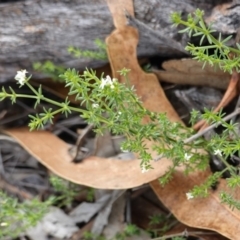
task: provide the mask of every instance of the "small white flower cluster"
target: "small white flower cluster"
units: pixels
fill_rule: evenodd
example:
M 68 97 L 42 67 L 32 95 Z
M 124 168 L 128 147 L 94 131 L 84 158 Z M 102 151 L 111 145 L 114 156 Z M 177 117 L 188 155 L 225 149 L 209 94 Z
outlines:
M 192 156 L 191 154 L 185 153 L 184 155 L 184 159 L 187 161 L 189 161 Z
M 191 194 L 193 193 L 187 192 L 189 193 L 186 193 L 187 200 L 193 199 L 195 197 Z
M 21 71 L 17 71 L 17 73 L 15 77 L 15 80 L 19 82 L 18 83 L 22 86 L 25 84 L 27 77 L 26 78 L 26 73 L 29 73 L 25 70 L 19 70 Z
M 147 168 L 147 164 L 145 162 L 141 167 L 141 172 L 144 173 L 148 172 L 150 170 L 148 169 Z
M 0 225 L 2 227 L 8 226 L 8 223 L 4 222 L 1 222 Z
M 122 112 L 120 111 L 118 111 L 116 115 L 116 120 L 118 120 L 121 116 Z
M 94 108 L 99 108 L 99 104 L 95 103 L 93 103 L 92 106 Z
M 121 147 L 120 146 L 120 150 L 124 153 L 128 153 L 129 151 L 128 150 Z
M 112 89 L 114 88 L 114 83 L 115 83 L 117 79 L 113 78 L 112 80 L 111 78 L 108 74 L 106 78 L 102 78 L 101 81 L 100 88 L 103 89 L 104 89 L 105 86 L 110 86 L 111 90 Z
M 222 154 L 221 150 L 217 149 L 218 150 L 214 150 L 214 155 L 217 155 L 222 156 Z

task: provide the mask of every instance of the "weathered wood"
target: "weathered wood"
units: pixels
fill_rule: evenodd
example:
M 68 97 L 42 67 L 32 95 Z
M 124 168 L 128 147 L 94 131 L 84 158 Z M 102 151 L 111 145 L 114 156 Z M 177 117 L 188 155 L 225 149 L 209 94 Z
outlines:
M 114 29 L 112 18 L 105 0 L 63 0 L 59 1 L 55 0 L 24 0 L 20 1 L 6 1 L 0 3 L 0 83 L 12 79 L 18 69 L 26 69 L 33 74 L 32 62 L 50 60 L 57 64 L 82 69 L 86 67 L 99 67 L 105 62 L 82 58 L 78 59 L 71 56 L 67 51 L 68 46 L 74 46 L 83 49 L 96 50 L 94 43 L 95 38 L 99 38 L 104 41 L 105 37 Z M 134 0 L 135 18 L 129 18 L 129 24 L 139 28 L 140 38 L 138 52 L 138 56 L 146 56 L 157 55 L 165 57 L 171 57 L 184 56 L 184 46 L 189 39 L 185 36 L 177 33 L 177 29 L 171 27 L 170 14 L 174 11 L 182 12 L 182 16 L 187 16 L 188 12 L 193 12 L 197 7 L 206 11 L 206 22 L 215 21 L 214 25 L 218 31 L 228 34 L 234 33 L 239 26 L 240 12 L 240 7 L 238 1 L 194 0 L 187 0 L 183 1 L 177 0 L 164 1 L 154 0 Z M 36 78 L 42 75 L 34 74 Z

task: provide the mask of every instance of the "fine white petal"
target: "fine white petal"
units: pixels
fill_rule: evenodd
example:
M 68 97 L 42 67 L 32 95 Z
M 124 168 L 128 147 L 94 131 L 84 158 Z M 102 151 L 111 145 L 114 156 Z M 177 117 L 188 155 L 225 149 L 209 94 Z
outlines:
M 113 81 L 109 75 L 107 75 L 106 78 L 102 78 L 101 81 L 100 88 L 102 89 L 106 86 L 110 86 L 112 90 L 114 87 L 114 82 L 117 80 L 113 79 Z
M 24 85 L 26 78 L 26 73 L 29 73 L 25 70 L 19 70 L 21 71 L 17 71 L 17 73 L 15 77 L 15 80 L 19 82 L 20 85 Z
M 143 169 L 142 167 L 141 172 L 144 173 L 148 172 L 148 169 L 144 168 Z
M 103 89 L 106 85 L 106 81 L 103 77 L 101 81 L 100 88 Z
M 218 149 L 216 150 L 214 150 L 214 155 L 218 155 L 222 156 L 222 152 Z
M 191 154 L 185 153 L 184 155 L 184 159 L 187 161 L 189 161 L 192 156 Z
M 148 172 L 150 170 L 148 169 L 147 169 L 145 164 L 141 166 L 141 172 L 144 173 Z
M 94 108 L 98 108 L 99 106 L 99 104 L 95 103 L 93 103 L 92 106 Z
M 191 194 L 193 193 L 188 192 L 187 194 L 186 192 L 186 196 L 188 200 L 193 199 L 195 197 Z
M 120 148 L 123 153 L 128 153 L 129 151 L 128 150 L 121 147 Z
M 4 222 L 1 222 L 0 225 L 1 226 L 3 227 L 8 226 L 8 223 Z
M 105 79 L 107 82 L 112 82 L 112 80 L 110 76 L 108 74 Z

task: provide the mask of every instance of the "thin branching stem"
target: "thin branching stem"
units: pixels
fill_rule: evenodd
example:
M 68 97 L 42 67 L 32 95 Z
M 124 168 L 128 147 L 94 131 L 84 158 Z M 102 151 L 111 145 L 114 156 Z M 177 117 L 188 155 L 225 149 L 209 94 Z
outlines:
M 188 138 L 184 140 L 185 145 L 186 144 L 191 142 L 202 136 L 209 131 L 218 126 L 221 125 L 221 122 L 217 122 L 213 124 L 203 130 Z M 235 116 L 239 114 L 240 114 L 240 108 L 237 108 L 236 110 L 222 119 L 222 121 L 227 121 L 231 119 Z

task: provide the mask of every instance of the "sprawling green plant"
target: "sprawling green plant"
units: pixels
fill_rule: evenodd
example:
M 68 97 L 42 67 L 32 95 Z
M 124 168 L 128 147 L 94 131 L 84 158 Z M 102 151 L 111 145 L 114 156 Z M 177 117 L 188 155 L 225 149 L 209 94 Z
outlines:
M 93 59 L 102 60 L 106 60 L 108 59 L 107 54 L 106 45 L 103 41 L 99 39 L 95 39 L 95 41 L 94 42 L 98 49 L 99 50 L 94 51 L 88 50 L 83 50 L 79 48 L 74 47 L 72 46 L 68 47 L 68 52 L 72 54 L 76 57 L 78 58 L 80 57 Z
M 94 189 L 90 188 L 83 189 L 79 189 L 79 185 L 72 183 L 54 175 L 50 177 L 50 182 L 55 192 L 55 195 L 52 194 L 47 200 L 43 202 L 36 198 L 24 202 L 20 202 L 17 198 L 11 197 L 6 194 L 2 191 L 0 191 L 0 240 L 9 237 L 14 238 L 24 233 L 28 228 L 33 226 L 37 224 L 44 216 L 49 210 L 49 207 L 53 205 L 60 207 L 67 207 L 71 205 L 74 199 L 79 193 L 81 191 L 86 191 L 86 196 L 88 201 L 93 201 Z
M 196 133 L 190 128 L 184 126 L 179 123 L 171 123 L 165 113 L 159 113 L 151 112 L 143 107 L 141 100 L 135 93 L 134 87 L 129 85 L 127 74 L 129 70 L 124 68 L 118 72 L 126 78 L 126 83 L 119 83 L 117 79 L 113 79 L 108 76 L 97 77 L 96 73 L 92 70 L 86 69 L 81 75 L 74 69 L 67 69 L 60 77 L 66 84 L 69 89 L 69 95 L 75 95 L 77 100 L 82 104 L 78 107 L 71 106 L 70 102 L 67 97 L 64 102 L 57 102 L 44 96 L 41 86 L 37 89 L 33 88 L 26 70 L 22 70 L 18 72 L 15 78 L 20 86 L 26 85 L 32 91 L 32 95 L 16 93 L 11 87 L 7 91 L 4 87 L 0 93 L 0 100 L 10 98 L 14 104 L 17 98 L 27 98 L 35 100 L 35 108 L 43 101 L 51 104 L 55 107 L 48 109 L 43 108 L 41 113 L 35 115 L 30 115 L 30 121 L 29 126 L 30 130 L 42 128 L 47 122 L 52 123 L 54 116 L 59 113 L 63 113 L 67 117 L 72 111 L 76 112 L 90 124 L 95 125 L 95 131 L 100 134 L 106 129 L 110 129 L 113 134 L 125 134 L 126 140 L 122 145 L 122 151 L 128 151 L 135 152 L 139 154 L 141 169 L 143 173 L 151 169 L 151 161 L 154 157 L 149 153 L 153 151 L 159 156 L 154 160 L 160 160 L 163 156 L 172 160 L 172 165 L 164 176 L 159 180 L 164 184 L 170 179 L 176 167 L 184 165 L 186 173 L 196 170 L 205 170 L 209 165 L 209 153 L 218 157 L 226 166 L 222 171 L 215 173 L 206 180 L 201 186 L 197 186 L 186 195 L 188 199 L 200 196 L 207 196 L 209 188 L 218 181 L 224 172 L 230 173 L 227 183 L 231 189 L 239 185 L 240 183 L 235 167 L 228 163 L 227 159 L 235 154 L 239 157 L 240 142 L 236 128 L 236 124 L 230 121 L 233 117 L 239 114 L 240 108 L 236 109 L 232 114 L 226 116 L 221 111 L 216 114 L 211 111 L 207 110 L 201 116 L 198 111 L 193 111 L 191 122 L 200 117 L 206 120 L 210 126 L 201 133 Z M 194 58 L 213 65 L 216 64 L 222 69 L 230 72 L 239 70 L 237 54 L 240 53 L 239 46 L 237 44 L 238 49 L 230 48 L 226 44 L 230 37 L 222 41 L 221 34 L 217 40 L 212 34 L 215 31 L 206 26 L 203 19 L 203 12 L 197 9 L 194 15 L 189 15 L 186 21 L 182 20 L 179 14 L 174 13 L 172 18 L 176 26 L 182 24 L 187 27 L 180 32 L 187 32 L 191 36 L 201 36 L 200 46 L 195 46 L 191 43 L 185 48 L 193 54 Z M 228 194 L 223 192 L 220 196 L 223 202 L 227 203 L 231 206 L 240 209 L 239 203 Z M 215 134 L 208 140 L 202 138 L 203 134 L 220 125 L 224 126 L 224 131 L 220 134 Z M 146 139 L 152 141 L 152 149 L 148 149 L 146 143 Z M 209 41 L 209 45 L 205 46 L 201 46 L 205 38 Z M 147 118 L 150 120 L 147 125 L 142 123 L 143 118 Z M 209 55 L 209 49 L 213 49 L 213 54 Z M 230 58 L 229 56 L 230 51 L 234 53 Z M 201 149 L 206 149 L 205 153 L 202 152 Z
M 171 15 L 174 26 L 182 25 L 186 27 L 182 30 L 178 32 L 183 33 L 187 33 L 191 37 L 201 37 L 199 47 L 189 42 L 185 49 L 193 55 L 193 59 L 203 62 L 203 68 L 206 63 L 214 67 L 217 66 L 224 71 L 231 73 L 233 73 L 233 71 L 240 72 L 240 44 L 235 41 L 236 48 L 229 46 L 228 42 L 232 36 L 222 39 L 221 33 L 218 34 L 218 38 L 215 37 L 216 30 L 212 29 L 212 25 L 208 26 L 205 23 L 203 17 L 205 12 L 198 9 L 192 14 L 188 14 L 187 20 L 183 20 L 178 12 Z M 231 191 L 232 190 L 240 185 L 240 179 L 237 168 L 230 165 L 227 159 L 235 155 L 239 160 L 240 152 L 240 144 L 238 124 L 233 121 L 235 115 L 239 114 L 240 109 L 236 108 L 234 112 L 227 117 L 224 118 L 224 114 L 220 111 L 218 115 L 214 115 L 211 111 L 207 110 L 202 116 L 210 124 L 215 127 L 219 125 L 223 126 L 225 130 L 219 135 L 215 134 L 208 142 L 206 150 L 212 147 L 215 148 L 214 152 L 225 165 L 226 167 L 223 171 L 229 171 L 230 175 L 227 179 L 227 183 Z M 225 192 L 221 192 L 220 197 L 223 203 L 227 203 L 230 207 L 240 209 L 240 202 L 234 199 L 231 194 Z M 210 177 L 206 182 L 205 185 L 210 187 L 212 184 L 216 183 L 219 177 L 222 176 L 223 172 L 218 172 Z M 200 186 L 196 186 L 187 196 L 189 199 L 197 195 L 198 195 Z M 207 40 L 208 45 L 203 45 L 204 40 Z M 205 129 L 204 133 L 210 129 Z M 192 114 L 196 116 L 197 112 Z M 208 194 L 206 192 L 203 196 Z
M 44 63 L 39 62 L 35 62 L 33 65 L 33 69 L 40 72 L 45 74 L 49 76 L 52 80 L 59 81 L 59 75 L 65 72 L 66 70 L 66 68 L 62 66 L 54 64 L 52 61 L 46 60 L 48 61 L 42 62 Z
M 26 229 L 36 224 L 47 212 L 49 208 L 54 202 L 55 198 L 52 197 L 47 200 L 48 201 L 42 202 L 37 199 L 34 199 L 30 201 L 20 202 L 15 198 L 8 196 L 0 190 L 0 207 L 1 205 L 0 212 L 0 239 L 4 239 L 6 237 L 10 237 L 15 238 L 20 235 L 23 234 Z
M 140 99 L 136 96 L 134 88 L 128 84 L 127 73 L 130 70 L 124 69 L 119 72 L 126 77 L 126 84 L 120 84 L 116 79 L 112 79 L 108 76 L 98 78 L 93 70 L 86 70 L 81 76 L 77 71 L 68 69 L 65 73 L 60 76 L 66 83 L 66 87 L 69 87 L 69 95 L 74 94 L 84 107 L 73 107 L 67 99 L 60 103 L 45 97 L 42 92 L 41 85 L 37 90 L 32 87 L 30 83 L 30 77 L 26 76 L 26 70 L 18 71 L 15 78 L 20 86 L 27 85 L 32 91 L 34 95 L 18 94 L 11 88 L 7 92 L 3 87 L 0 93 L 0 99 L 10 98 L 14 104 L 17 98 L 29 98 L 35 100 L 35 108 L 42 101 L 50 103 L 56 106 L 56 108 L 43 109 L 43 112 L 35 115 L 30 115 L 30 130 L 42 128 L 47 122 L 51 122 L 56 114 L 61 113 L 67 115 L 73 111 L 78 112 L 89 124 L 93 124 L 97 133 L 103 133 L 105 129 L 109 129 L 115 134 L 124 134 L 127 139 L 122 146 L 122 150 L 136 152 L 139 154 L 141 160 L 140 164 L 143 173 L 151 169 L 151 161 L 153 158 L 145 144 L 146 139 L 152 141 L 153 150 L 159 155 L 159 159 L 166 157 L 173 160 L 173 164 L 165 176 L 161 178 L 161 183 L 166 183 L 170 178 L 176 166 L 186 165 L 186 173 L 197 169 L 204 170 L 208 165 L 209 158 L 207 154 L 203 154 L 199 150 L 203 148 L 220 158 L 226 164 L 226 168 L 222 172 L 213 174 L 210 179 L 200 187 L 194 188 L 192 192 L 187 195 L 189 199 L 196 196 L 206 196 L 211 185 L 216 182 L 223 172 L 230 171 L 234 180 L 232 184 L 236 183 L 237 176 L 235 172 L 235 168 L 225 160 L 234 153 L 238 153 L 239 147 L 239 138 L 228 140 L 228 134 L 237 135 L 234 124 L 226 122 L 231 117 L 239 113 L 239 109 L 229 116 L 224 117 L 222 112 L 215 114 L 210 111 L 206 111 L 201 117 L 208 121 L 211 126 L 207 129 L 212 128 L 217 124 L 223 125 L 226 129 L 221 135 L 214 135 L 209 142 L 200 137 L 207 131 L 193 135 L 194 131 L 190 128 L 185 127 L 178 123 L 171 123 L 165 114 L 151 112 L 143 107 Z M 146 117 L 151 120 L 148 124 L 143 124 L 142 119 Z M 192 121 L 198 114 L 194 111 Z
M 106 44 L 102 41 L 99 39 L 95 39 L 94 43 L 96 44 L 97 50 L 83 50 L 79 48 L 73 46 L 69 46 L 68 48 L 68 52 L 72 55 L 77 58 L 87 58 L 99 60 L 107 60 L 107 55 Z M 59 82 L 64 81 L 63 79 L 59 78 L 59 75 L 63 74 L 67 69 L 66 67 L 60 65 L 56 65 L 56 64 L 49 60 L 46 61 L 42 63 L 41 62 L 37 62 L 33 63 L 33 69 L 40 72 L 45 74 L 50 77 L 51 77 L 51 79 Z M 146 65 L 146 69 L 147 71 L 147 67 Z
M 86 107 L 74 107 L 70 105 L 68 98 L 62 103 L 46 98 L 42 93 L 41 85 L 37 90 L 32 87 L 29 81 L 31 77 L 26 77 L 26 70 L 18 71 L 16 78 L 21 86 L 25 84 L 32 90 L 33 95 L 21 94 L 16 93 L 11 87 L 8 93 L 3 87 L 0 93 L 0 99 L 11 98 L 13 104 L 19 97 L 35 99 L 35 108 L 42 100 L 57 106 L 57 109 L 43 109 L 42 113 L 29 116 L 31 120 L 29 124 L 30 130 L 42 128 L 47 122 L 52 123 L 54 116 L 59 113 L 67 115 L 73 111 L 78 112 L 89 124 L 93 124 L 97 133 L 103 133 L 105 129 L 110 129 L 113 134 L 123 134 L 128 138 L 122 145 L 122 150 L 140 153 L 141 163 L 140 163 L 143 173 L 151 168 L 150 162 L 153 158 L 145 144 L 145 139 L 153 141 L 153 149 L 160 156 L 164 156 L 173 159 L 173 168 L 182 164 L 187 164 L 188 170 L 197 168 L 205 169 L 208 164 L 207 154 L 203 155 L 197 152 L 202 146 L 198 144 L 184 142 L 182 139 L 188 139 L 193 133 L 193 129 L 184 127 L 179 123 L 172 124 L 168 119 L 166 114 L 151 112 L 143 107 L 141 101 L 137 96 L 133 87 L 128 85 L 127 77 L 125 84 L 120 84 L 116 79 L 112 79 L 108 76 L 105 78 L 96 76 L 95 72 L 91 70 L 86 70 L 81 76 L 77 71 L 68 69 L 65 73 L 59 76 L 64 79 L 69 90 L 70 95 L 76 94 L 76 100 L 79 100 Z M 143 124 L 142 119 L 148 117 L 151 121 L 147 124 Z M 119 73 L 125 76 L 129 70 L 124 69 Z
M 58 193 L 58 197 L 55 197 L 56 202 L 58 207 L 62 207 L 63 206 L 67 207 L 69 206 L 71 207 L 73 200 L 78 196 L 80 192 L 85 192 L 86 194 L 86 200 L 90 202 L 92 202 L 94 198 L 94 189 L 92 188 L 86 188 L 80 187 L 80 185 L 73 183 L 55 175 L 51 175 L 49 180 L 55 192 Z
M 174 22 L 174 26 L 183 25 L 187 27 L 179 32 L 181 33 L 187 33 L 189 37 L 201 37 L 200 42 L 200 46 L 195 46 L 194 44 L 190 43 L 186 46 L 186 50 L 190 52 L 194 57 L 192 58 L 204 62 L 203 67 L 207 63 L 213 66 L 215 65 L 219 66 L 223 70 L 232 73 L 233 69 L 239 72 L 240 68 L 240 60 L 239 56 L 240 52 L 240 44 L 236 43 L 237 48 L 234 48 L 227 45 L 228 41 L 233 37 L 229 36 L 223 40 L 220 32 L 217 38 L 212 35 L 217 32 L 210 26 L 206 26 L 203 17 L 205 12 L 198 9 L 193 14 L 189 14 L 186 21 L 184 21 L 179 13 L 172 14 L 172 21 Z M 203 45 L 204 40 L 208 41 L 209 45 Z

